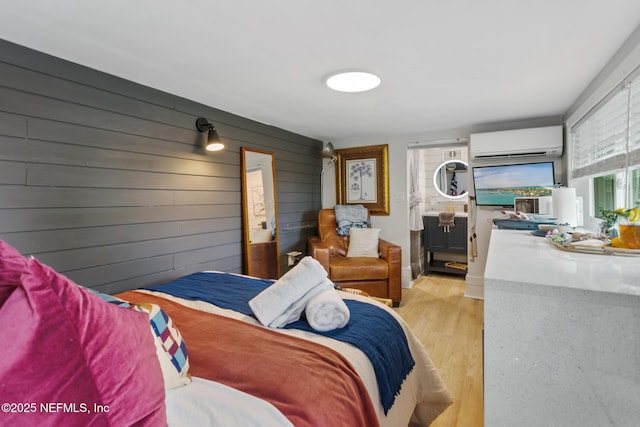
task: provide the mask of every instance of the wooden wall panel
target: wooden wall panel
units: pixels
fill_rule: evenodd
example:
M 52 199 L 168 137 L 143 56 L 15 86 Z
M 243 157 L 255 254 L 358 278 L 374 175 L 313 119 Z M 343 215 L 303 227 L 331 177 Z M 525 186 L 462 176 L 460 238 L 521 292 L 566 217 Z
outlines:
M 137 253 L 144 253 L 149 257 L 157 257 L 163 255 L 170 255 L 201 250 L 210 251 L 217 247 L 236 243 L 241 233 L 237 230 L 231 230 L 217 233 L 203 233 L 195 235 L 181 236 L 170 238 L 127 242 L 120 244 L 115 244 L 44 253 L 38 257 L 41 261 L 67 271 L 75 269 L 84 269 L 109 264 L 123 263 L 136 257 Z M 206 261 L 204 252 L 199 258 L 197 262 Z
M 95 128 L 81 125 L 58 122 L 48 120 L 30 119 L 29 124 L 29 130 L 30 138 L 36 140 L 44 140 L 89 147 L 104 148 L 126 152 L 137 153 L 146 153 L 158 156 L 165 156 L 177 158 L 187 158 L 198 159 L 202 161 L 210 161 L 202 155 L 202 150 L 195 154 L 184 146 L 192 147 L 196 143 L 197 131 L 190 135 L 190 140 L 180 141 L 175 141 L 141 135 L 115 133 L 111 130 Z
M 0 112 L 0 136 L 11 136 L 20 137 L 24 139 L 26 136 L 26 125 L 27 121 L 25 117 L 19 116 L 17 115 Z
M 77 283 L 87 287 L 94 287 L 107 283 L 113 284 L 131 278 L 140 278 L 152 273 L 165 273 L 173 270 L 173 255 L 164 256 L 136 259 L 120 263 L 110 264 L 106 264 L 96 267 L 69 271 L 65 271 L 66 275 Z M 136 287 L 144 286 L 139 280 Z
M 3 210 L 3 219 L 0 223 L 0 233 L 40 230 L 65 229 L 132 224 L 143 224 L 151 222 L 166 222 L 190 220 L 225 217 L 231 217 L 237 214 L 239 208 L 232 205 L 208 205 L 196 209 L 191 206 L 145 206 L 127 207 L 72 208 L 30 209 L 9 209 Z
M 0 150 L 3 154 L 2 157 L 4 160 L 19 161 L 25 162 L 29 160 L 27 148 L 27 144 L 24 138 L 20 138 L 8 136 L 0 136 Z
M 0 185 L 5 184 L 25 184 L 26 178 L 26 165 L 22 164 L 3 161 L 0 160 Z
M 59 76 L 65 76 L 72 75 L 74 81 L 78 84 L 93 87 L 103 87 L 105 79 L 110 78 L 102 73 L 98 73 L 91 69 L 83 67 L 78 67 L 74 64 L 59 58 L 44 54 L 36 54 L 32 51 L 8 42 L 3 42 L 0 51 L 0 62 L 11 64 L 16 64 L 26 69 L 33 70 L 46 70 L 48 75 Z M 150 104 L 160 105 L 169 108 L 174 108 L 175 98 L 169 94 L 122 79 L 115 79 L 108 82 L 111 92 L 125 94 L 132 98 L 144 100 Z
M 6 234 L 10 236 L 10 243 L 21 249 L 24 254 L 32 254 L 57 253 L 63 251 L 84 248 L 99 247 L 120 244 L 125 244 L 130 242 L 151 241 L 171 237 L 180 236 L 182 232 L 182 223 L 177 221 L 172 223 L 154 223 L 93 227 L 75 228 L 70 231 L 66 229 L 40 230 Z
M 0 199 L 4 208 L 43 208 L 66 207 L 99 207 L 122 206 L 160 206 L 173 205 L 177 199 L 184 200 L 183 196 L 178 197 L 176 192 L 169 190 L 150 190 L 95 188 L 76 187 L 24 186 L 19 187 L 7 186 L 0 186 Z M 212 192 L 200 192 L 207 194 Z M 191 204 L 185 202 L 180 204 Z
M 187 190 L 191 189 L 214 190 L 222 191 L 240 186 L 240 177 L 203 176 L 179 174 L 172 174 L 160 172 L 149 172 L 129 170 L 107 169 L 96 168 L 89 165 L 80 167 L 72 166 L 62 166 L 46 164 L 32 164 L 28 165 L 27 180 L 28 185 L 39 186 L 82 187 L 110 188 L 159 189 Z
M 316 231 L 308 225 L 315 220 L 320 206 L 321 142 L 118 78 L 0 40 L 0 236 L 26 255 L 33 255 L 83 285 L 110 292 L 151 285 L 194 272 L 209 269 L 243 273 L 243 259 L 240 176 L 240 147 L 250 147 L 274 152 L 279 221 L 287 226 L 281 232 L 281 271 L 286 272 L 286 251 L 306 249 L 306 239 Z M 227 148 L 220 153 L 207 153 L 200 147 L 201 135 L 195 130 L 195 119 L 202 116 L 214 123 Z

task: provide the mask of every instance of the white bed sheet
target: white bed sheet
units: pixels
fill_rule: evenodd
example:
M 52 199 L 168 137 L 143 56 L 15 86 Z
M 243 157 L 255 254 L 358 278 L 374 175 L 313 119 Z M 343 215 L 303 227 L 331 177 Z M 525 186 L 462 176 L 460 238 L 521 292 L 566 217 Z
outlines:
M 281 412 L 268 402 L 220 383 L 197 377 L 193 377 L 190 384 L 166 391 L 167 423 L 169 427 L 218 426 L 222 427 L 235 426 L 260 427 L 293 427 L 293 425 Z

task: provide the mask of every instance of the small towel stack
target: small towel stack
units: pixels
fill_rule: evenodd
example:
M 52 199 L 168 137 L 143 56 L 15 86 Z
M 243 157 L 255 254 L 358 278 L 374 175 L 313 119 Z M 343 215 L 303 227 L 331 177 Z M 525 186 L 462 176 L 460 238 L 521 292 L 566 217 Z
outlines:
M 449 232 L 450 231 L 450 227 L 455 227 L 455 212 L 440 212 L 439 215 L 439 222 L 438 226 L 439 226 L 443 227 L 445 232 Z
M 273 284 L 249 301 L 249 305 L 258 319 L 263 325 L 275 328 L 279 328 L 300 319 L 302 312 L 307 308 L 307 319 L 312 327 L 317 330 L 326 331 L 345 326 L 349 319 L 349 311 L 347 307 L 334 289 L 334 284 L 328 279 L 326 271 L 318 261 L 307 255 L 298 264 Z

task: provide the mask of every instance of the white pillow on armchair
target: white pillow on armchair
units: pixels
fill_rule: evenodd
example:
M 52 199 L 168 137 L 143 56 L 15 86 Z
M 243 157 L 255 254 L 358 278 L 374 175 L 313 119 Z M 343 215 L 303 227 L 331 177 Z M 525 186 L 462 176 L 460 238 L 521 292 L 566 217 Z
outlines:
M 380 229 L 374 228 L 351 228 L 350 230 L 349 245 L 347 253 L 347 257 L 366 257 L 379 258 L 378 244 Z

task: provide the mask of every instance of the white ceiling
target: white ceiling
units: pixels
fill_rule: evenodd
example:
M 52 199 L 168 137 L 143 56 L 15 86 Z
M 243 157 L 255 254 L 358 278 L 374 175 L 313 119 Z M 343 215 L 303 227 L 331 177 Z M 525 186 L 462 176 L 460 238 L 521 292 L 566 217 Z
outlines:
M 640 1 L 636 0 L 289 0 L 56 0 L 0 0 L 0 38 L 220 109 L 325 141 L 358 137 L 415 134 L 493 123 L 562 115 L 640 23 Z M 323 82 L 334 71 L 348 69 L 370 70 L 382 77 L 382 84 L 371 92 L 352 94 L 333 92 Z

